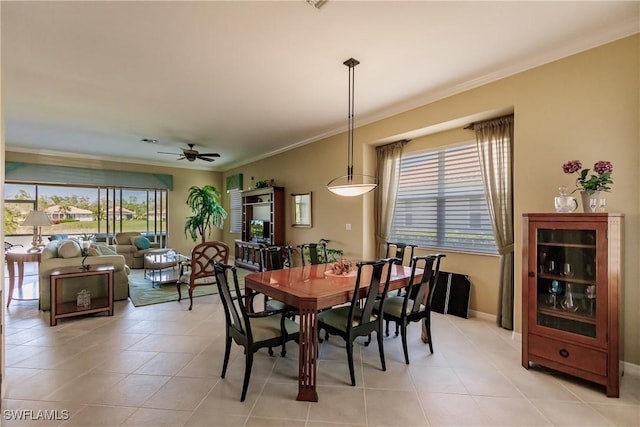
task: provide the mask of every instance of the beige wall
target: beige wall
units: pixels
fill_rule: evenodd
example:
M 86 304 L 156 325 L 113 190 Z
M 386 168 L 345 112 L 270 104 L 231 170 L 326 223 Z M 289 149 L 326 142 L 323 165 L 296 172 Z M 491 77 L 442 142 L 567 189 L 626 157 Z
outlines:
M 369 173 L 372 168 L 374 143 L 386 138 L 401 137 L 405 133 L 492 111 L 512 110 L 515 114 L 514 173 L 516 287 L 515 316 L 516 332 L 521 330 L 521 292 L 522 214 L 526 212 L 553 212 L 553 199 L 559 185 L 573 186 L 574 179 L 562 173 L 561 164 L 567 160 L 579 159 L 589 166 L 599 160 L 610 160 L 614 167 L 612 192 L 607 195 L 609 211 L 623 212 L 626 216 L 626 227 L 624 280 L 625 286 L 622 302 L 624 329 L 624 361 L 640 364 L 639 313 L 640 293 L 637 285 L 640 275 L 638 256 L 640 198 L 638 193 L 640 156 L 639 57 L 640 36 L 634 36 L 431 103 L 407 112 L 358 128 L 355 133 L 355 169 L 362 170 L 364 157 Z M 244 173 L 245 189 L 252 175 L 256 180 L 272 178 L 289 192 L 313 191 L 313 229 L 287 229 L 287 239 L 291 245 L 326 238 L 332 241 L 331 245 L 345 250 L 346 256 L 355 259 L 374 255 L 373 244 L 364 244 L 363 235 L 371 236 L 372 196 L 360 198 L 340 198 L 328 192 L 324 187 L 331 178 L 345 173 L 346 164 L 345 151 L 346 139 L 344 133 L 228 172 L 224 174 Z M 443 269 L 468 273 L 474 285 L 471 309 L 495 315 L 499 258 L 451 253 L 445 260 Z M 416 139 L 407 146 L 407 151 L 435 145 L 464 135 L 458 125 L 458 131 Z M 225 232 L 222 237 L 229 243 L 240 236 Z M 287 200 L 287 224 L 290 224 L 290 200 Z M 347 223 L 351 224 L 352 231 L 344 230 Z
M 84 159 L 63 158 L 52 156 L 11 152 L 6 152 L 6 161 L 16 161 L 54 165 L 103 169 L 169 174 L 173 176 L 174 190 L 169 192 L 168 235 L 168 245 L 181 253 L 190 254 L 193 247 L 197 243 L 184 236 L 184 228 L 185 218 L 192 214 L 186 203 L 186 195 L 189 187 L 194 186 L 213 185 L 221 189 L 221 173 L 206 171 L 164 167 Z M 215 229 L 212 234 L 211 239 L 221 239 L 221 230 Z

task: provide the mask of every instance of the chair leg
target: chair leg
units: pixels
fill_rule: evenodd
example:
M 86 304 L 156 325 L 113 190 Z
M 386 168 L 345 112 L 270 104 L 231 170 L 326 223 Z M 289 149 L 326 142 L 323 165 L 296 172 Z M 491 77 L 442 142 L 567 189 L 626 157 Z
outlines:
M 389 336 L 389 325 L 390 321 L 387 319 L 385 319 L 385 323 L 386 327 L 385 328 L 385 332 L 386 336 Z
M 189 286 L 189 290 L 188 291 L 189 295 L 190 303 L 188 310 L 192 311 L 193 301 L 193 293 L 194 287 Z
M 241 398 L 241 402 L 244 402 L 246 395 L 251 374 L 252 365 L 253 361 L 253 352 L 248 350 L 247 348 L 247 352 L 245 368 L 245 372 L 243 384 L 243 388 Z
M 395 335 L 398 336 L 399 334 L 399 323 L 401 322 L 396 322 L 395 325 Z
M 405 362 L 408 366 L 409 362 L 408 350 L 407 341 L 407 326 L 404 322 L 401 326 L 401 332 L 402 344 L 405 358 Z
M 434 353 L 433 349 L 430 322 L 430 315 L 428 315 L 425 319 L 425 324 L 427 332 L 428 344 L 429 344 L 430 352 L 432 355 Z
M 368 347 L 372 340 L 371 334 L 372 333 L 368 334 L 368 340 L 364 343 L 365 347 Z
M 386 371 L 386 367 L 384 351 L 383 344 L 382 328 L 382 324 L 380 324 L 380 326 L 377 332 L 377 338 L 378 344 L 381 363 L 382 371 Z
M 349 368 L 351 381 L 351 385 L 354 386 L 356 385 L 355 378 L 354 368 L 353 355 L 353 341 L 349 339 L 348 339 L 346 343 L 346 347 L 348 359 Z
M 224 378 L 227 370 L 230 353 L 232 342 L 232 338 L 228 336 L 228 333 L 227 335 L 225 353 L 222 371 L 221 376 L 221 378 Z
M 281 357 L 285 357 L 286 355 L 286 343 L 288 339 L 288 335 L 285 327 L 286 313 L 283 313 L 281 319 L 281 326 L 282 340 L 282 344 Z

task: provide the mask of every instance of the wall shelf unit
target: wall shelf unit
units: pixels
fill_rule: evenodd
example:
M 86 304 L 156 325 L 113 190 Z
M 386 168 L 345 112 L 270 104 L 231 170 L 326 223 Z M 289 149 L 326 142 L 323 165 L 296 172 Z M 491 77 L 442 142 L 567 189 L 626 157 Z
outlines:
M 242 192 L 242 240 L 246 242 L 260 243 L 266 245 L 285 245 L 285 196 L 284 187 L 267 187 Z M 264 231 L 261 236 L 259 228 L 262 224 Z

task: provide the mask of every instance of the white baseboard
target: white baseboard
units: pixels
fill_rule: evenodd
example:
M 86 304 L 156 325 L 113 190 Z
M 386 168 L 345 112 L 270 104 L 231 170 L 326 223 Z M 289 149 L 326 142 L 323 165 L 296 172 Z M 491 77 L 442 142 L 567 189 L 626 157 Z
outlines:
M 635 364 L 628 362 L 622 361 L 621 363 L 624 375 L 630 375 L 636 377 L 640 377 L 640 365 Z
M 494 315 L 486 313 L 473 310 L 469 310 L 469 317 L 473 317 L 485 320 L 496 322 L 496 315 Z

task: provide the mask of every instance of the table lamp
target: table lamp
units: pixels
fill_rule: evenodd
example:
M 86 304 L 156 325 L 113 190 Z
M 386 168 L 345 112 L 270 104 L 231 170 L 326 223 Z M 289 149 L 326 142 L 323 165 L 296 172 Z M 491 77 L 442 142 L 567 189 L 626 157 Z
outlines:
M 42 242 L 41 231 L 41 226 L 48 226 L 52 224 L 48 216 L 45 212 L 41 211 L 32 211 L 31 210 L 22 224 L 22 226 L 33 226 L 33 235 L 32 246 L 27 252 L 36 252 L 40 250 L 44 246 Z

